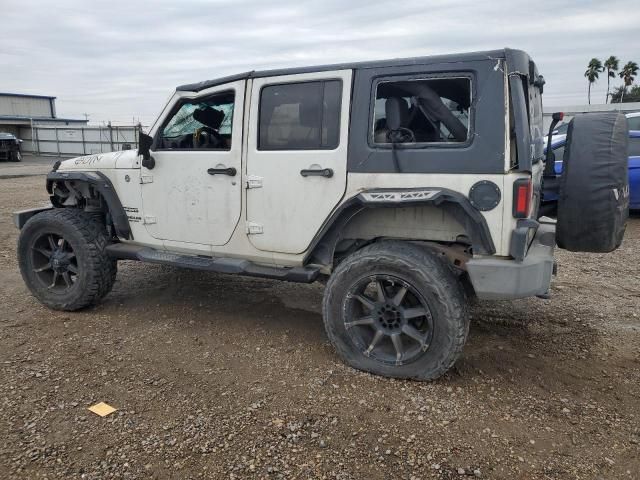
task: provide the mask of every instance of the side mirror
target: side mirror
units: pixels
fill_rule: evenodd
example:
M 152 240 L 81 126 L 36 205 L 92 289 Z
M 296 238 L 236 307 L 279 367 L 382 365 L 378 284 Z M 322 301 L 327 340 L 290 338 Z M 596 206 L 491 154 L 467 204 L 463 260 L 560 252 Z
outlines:
M 141 131 L 139 133 L 139 146 L 137 154 L 143 156 L 142 164 L 145 168 L 149 169 L 153 169 L 155 166 L 155 159 L 151 156 L 150 149 L 153 143 L 153 138 Z

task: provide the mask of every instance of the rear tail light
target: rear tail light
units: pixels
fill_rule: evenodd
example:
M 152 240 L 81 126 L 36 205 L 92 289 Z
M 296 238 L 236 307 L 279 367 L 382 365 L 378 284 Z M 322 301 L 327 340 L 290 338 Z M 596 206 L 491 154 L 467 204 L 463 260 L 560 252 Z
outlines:
M 519 179 L 514 182 L 513 191 L 513 214 L 514 218 L 526 218 L 529 216 L 532 198 L 532 187 L 531 178 L 522 178 L 524 179 Z

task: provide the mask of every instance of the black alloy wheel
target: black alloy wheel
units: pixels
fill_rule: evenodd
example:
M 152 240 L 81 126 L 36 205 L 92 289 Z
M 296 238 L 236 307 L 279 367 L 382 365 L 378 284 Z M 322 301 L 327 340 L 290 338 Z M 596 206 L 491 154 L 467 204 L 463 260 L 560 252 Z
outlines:
M 344 321 L 349 337 L 360 351 L 366 356 L 388 365 L 402 365 L 415 361 L 429 349 L 433 333 L 433 319 L 427 303 L 417 290 L 407 282 L 390 275 L 373 275 L 361 279 L 354 284 L 345 298 L 344 311 Z

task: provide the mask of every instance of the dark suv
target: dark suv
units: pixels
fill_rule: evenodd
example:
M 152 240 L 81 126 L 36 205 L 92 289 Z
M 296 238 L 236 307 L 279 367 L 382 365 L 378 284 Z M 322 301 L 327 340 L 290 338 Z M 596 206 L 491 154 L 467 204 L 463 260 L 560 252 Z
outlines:
M 19 162 L 22 158 L 21 149 L 21 145 L 22 141 L 17 138 L 12 134 L 4 132 L 0 132 L 0 160 L 6 160 Z

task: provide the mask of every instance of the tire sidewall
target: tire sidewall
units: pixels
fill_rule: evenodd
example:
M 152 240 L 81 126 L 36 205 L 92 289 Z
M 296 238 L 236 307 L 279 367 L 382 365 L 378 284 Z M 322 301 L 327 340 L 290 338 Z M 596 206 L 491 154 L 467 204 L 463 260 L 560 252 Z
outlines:
M 463 300 L 464 296 L 461 285 L 455 280 L 446 285 L 442 284 L 438 275 L 432 275 L 433 269 L 453 275 L 443 261 L 435 255 L 425 252 L 427 264 L 417 265 L 407 258 L 397 257 L 392 260 L 373 254 L 362 255 L 354 262 L 347 265 L 343 263 L 338 267 L 328 283 L 323 303 L 323 311 L 327 333 L 338 353 L 346 362 L 358 369 L 393 377 L 406 378 L 434 378 L 450 367 L 450 353 L 457 348 L 455 340 L 458 334 L 459 322 L 466 322 L 466 307 Z M 363 354 L 352 341 L 346 328 L 344 307 L 346 294 L 357 281 L 373 275 L 387 275 L 396 277 L 408 283 L 422 296 L 430 311 L 433 323 L 433 333 L 429 349 L 409 364 L 395 366 L 385 364 Z M 457 310 L 460 315 L 456 316 L 452 310 Z
M 62 308 L 75 302 L 83 293 L 83 287 L 90 282 L 89 276 L 91 270 L 90 259 L 83 236 L 72 224 L 50 216 L 35 216 L 26 223 L 19 236 L 18 255 L 20 268 L 23 279 L 33 294 L 42 302 L 48 305 Z M 53 234 L 63 237 L 70 245 L 76 256 L 78 271 L 76 280 L 72 288 L 65 293 L 61 293 L 50 290 L 39 280 L 33 271 L 34 267 L 31 250 L 37 239 L 46 234 Z

